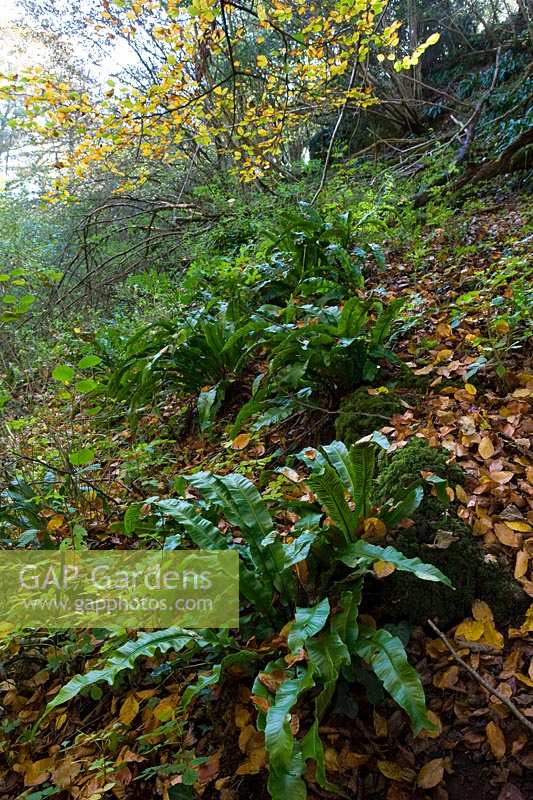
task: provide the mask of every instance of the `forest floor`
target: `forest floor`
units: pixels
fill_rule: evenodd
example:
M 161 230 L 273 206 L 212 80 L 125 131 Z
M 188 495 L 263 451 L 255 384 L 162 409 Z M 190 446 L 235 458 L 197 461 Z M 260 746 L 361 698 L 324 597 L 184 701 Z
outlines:
M 339 700 L 322 724 L 328 777 L 339 789 L 338 797 L 396 800 L 461 800 L 475 791 L 485 800 L 528 800 L 533 797 L 533 739 L 523 720 L 533 724 L 533 604 L 533 554 L 533 462 L 531 457 L 533 366 L 523 327 L 532 275 L 527 260 L 531 242 L 531 199 L 512 194 L 479 210 L 460 213 L 443 228 L 428 226 L 419 243 L 416 258 L 389 241 L 386 267 L 366 277 L 366 291 L 387 298 L 406 297 L 410 313 L 396 344 L 396 351 L 417 378 L 403 400 L 403 409 L 380 428 L 396 449 L 415 435 L 445 449 L 467 474 L 466 486 L 451 487 L 459 517 L 469 525 L 486 558 L 510 571 L 525 600 L 510 608 L 507 620 L 495 621 L 489 603 L 475 602 L 471 617 L 444 632 L 460 657 L 520 712 L 519 719 L 456 660 L 442 640 L 426 625 L 414 627 L 408 647 L 409 657 L 422 676 L 430 712 L 440 731 L 413 737 L 406 715 L 390 700 L 374 708 L 360 695 Z M 168 656 L 146 659 L 132 694 L 105 686 L 102 693 L 76 700 L 45 719 L 36 740 L 25 735 L 70 671 L 83 671 L 84 658 L 74 647 L 34 636 L 12 642 L 0 676 L 0 699 L 3 710 L 0 751 L 0 800 L 22 797 L 97 800 L 102 796 L 186 798 L 188 789 L 176 778 L 138 779 L 151 760 L 137 752 L 138 738 L 153 728 L 154 712 L 172 709 L 193 673 L 179 670 L 154 684 L 153 671 Z M 253 479 L 279 462 L 279 451 L 286 453 L 333 438 L 333 425 L 322 415 L 292 418 L 257 435 L 228 439 L 222 419 L 210 439 L 191 432 L 172 442 L 169 426 L 182 402 L 171 398 L 142 418 L 136 431 L 122 418 L 110 423 L 111 446 L 100 477 L 121 511 L 134 486 L 139 500 L 150 492 L 169 493 L 175 476 L 200 467 L 222 472 L 239 470 Z M 250 677 L 237 666 L 227 680 L 213 690 L 209 702 L 195 702 L 179 738 L 179 752 L 204 757 L 195 791 L 206 799 L 266 798 L 263 736 L 255 731 Z M 85 417 L 61 418 L 61 405 L 47 388 L 40 387 L 30 404 L 40 433 L 91 429 Z M 106 510 L 95 498 L 84 496 L 82 509 L 89 540 L 100 546 L 126 546 L 109 525 L 118 515 Z M 8 461 L 13 447 L 30 459 L 38 455 L 23 431 L 14 434 L 2 457 Z M 68 522 L 50 509 L 51 530 L 56 538 L 68 534 Z M 176 743 L 158 743 L 157 762 L 163 764 L 175 759 Z M 292 468 L 285 471 L 296 494 L 306 492 L 303 474 Z M 158 463 L 146 459 L 146 443 L 159 436 Z M 89 664 L 97 658 L 100 644 L 94 635 L 88 638 Z M 309 769 L 310 798 L 329 797 L 315 786 Z M 133 460 L 141 480 L 127 486 Z

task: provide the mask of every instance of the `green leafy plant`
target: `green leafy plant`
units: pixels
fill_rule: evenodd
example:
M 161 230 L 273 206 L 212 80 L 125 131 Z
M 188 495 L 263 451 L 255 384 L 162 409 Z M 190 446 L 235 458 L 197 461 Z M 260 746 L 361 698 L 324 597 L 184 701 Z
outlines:
M 326 278 L 323 287 L 329 289 L 339 286 L 352 292 L 364 286 L 363 269 L 368 259 L 374 257 L 380 266 L 384 266 L 384 255 L 380 246 L 375 243 L 353 246 L 355 229 L 351 212 L 336 213 L 327 221 L 311 204 L 301 201 L 295 209 L 284 210 L 269 235 L 270 243 L 265 253 L 271 258 L 267 270 L 269 274 L 267 282 L 261 283 L 261 290 L 286 295 L 289 291 L 306 293 L 317 289 L 318 285 Z
M 395 300 L 385 306 L 379 301 L 364 301 L 355 296 L 347 300 L 343 306 L 288 306 L 283 309 L 276 306 L 263 306 L 252 318 L 264 323 L 260 343 L 268 354 L 268 368 L 266 374 L 260 374 L 252 387 L 252 397 L 240 410 L 232 430 L 233 436 L 239 431 L 246 420 L 255 415 L 252 431 L 286 419 L 294 410 L 306 406 L 310 395 L 326 400 L 327 405 L 336 405 L 339 399 L 349 391 L 364 383 L 373 383 L 378 377 L 381 361 L 398 362 L 389 344 L 393 324 L 401 312 L 402 300 Z M 271 325 L 265 325 L 265 320 L 271 321 Z
M 268 620 L 272 632 L 284 628 L 278 655 L 263 666 L 255 680 L 252 693 L 263 702 L 257 718 L 258 729 L 264 732 L 269 759 L 268 787 L 273 800 L 307 797 L 303 774 L 308 760 L 316 762 L 316 780 L 325 791 L 336 791 L 326 777 L 324 750 L 318 728 L 331 702 L 339 679 L 353 681 L 365 663 L 409 717 L 416 733 L 434 727 L 427 714 L 421 679 L 408 661 L 402 641 L 385 629 L 375 629 L 357 621 L 365 580 L 376 562 L 386 562 L 423 580 L 451 583 L 436 567 L 405 556 L 393 547 L 380 547 L 360 538 L 369 515 L 391 529 L 416 509 L 423 497 L 423 477 L 399 497 L 388 498 L 377 512 L 374 505 L 374 478 L 377 450 L 389 444 L 377 433 L 349 449 L 337 441 L 318 450 L 306 449 L 300 456 L 312 472 L 306 483 L 317 498 L 294 526 L 289 542 L 277 528 L 269 509 L 255 486 L 241 474 L 218 476 L 204 471 L 191 475 L 186 479 L 202 499 L 196 502 L 182 499 L 151 500 L 153 511 L 172 519 L 193 547 L 214 550 L 236 547 L 240 557 L 240 590 L 257 632 L 259 619 Z M 173 629 L 140 636 L 138 640 L 121 646 L 102 667 L 71 679 L 48 705 L 48 712 L 101 680 L 112 684 L 117 674 L 134 667 L 137 657 L 170 650 L 201 649 L 210 643 L 200 635 Z M 181 702 L 183 708 L 204 688 L 219 682 L 225 668 L 238 661 L 256 662 L 262 656 L 239 647 L 237 640 L 231 640 L 234 650 L 186 690 Z M 313 689 L 314 720 L 302 738 L 297 738 L 291 730 L 290 715 L 302 696 Z M 240 532 L 241 544 L 221 532 L 215 523 L 222 518 Z M 303 585 L 297 578 L 294 566 L 305 561 L 308 575 Z M 183 540 L 169 534 L 164 546 L 170 550 Z M 270 674 L 277 688 L 264 678 Z
M 177 390 L 185 394 L 198 393 L 197 407 L 201 430 L 205 430 L 210 427 L 223 401 L 227 388 L 244 372 L 257 341 L 246 341 L 254 325 L 230 318 L 227 307 L 213 315 L 205 312 L 185 323 L 178 323 L 162 320 L 142 328 L 127 343 L 125 356 L 110 376 L 108 391 L 110 396 L 120 401 L 128 400 L 130 413 L 135 414 L 159 392 Z

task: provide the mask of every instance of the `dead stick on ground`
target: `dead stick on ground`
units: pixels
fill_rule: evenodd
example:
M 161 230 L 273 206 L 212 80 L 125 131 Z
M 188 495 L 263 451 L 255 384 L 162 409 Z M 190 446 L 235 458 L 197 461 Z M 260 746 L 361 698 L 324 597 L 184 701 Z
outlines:
M 445 635 L 437 627 L 431 620 L 428 620 L 428 624 L 435 632 L 443 642 L 452 655 L 455 660 L 462 666 L 491 694 L 499 699 L 511 712 L 529 731 L 533 733 L 533 723 L 527 719 L 511 701 L 496 689 L 489 684 L 486 680 L 459 656 Z

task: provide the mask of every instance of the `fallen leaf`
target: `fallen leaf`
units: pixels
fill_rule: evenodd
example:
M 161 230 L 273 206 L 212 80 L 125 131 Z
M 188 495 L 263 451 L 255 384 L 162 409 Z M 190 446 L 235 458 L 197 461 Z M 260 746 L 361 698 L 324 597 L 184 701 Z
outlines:
M 514 477 L 514 473 L 511 471 L 495 471 L 489 473 L 490 480 L 500 485 L 506 484 Z
M 478 446 L 478 452 L 481 457 L 486 460 L 491 458 L 495 454 L 495 449 L 493 444 L 490 438 L 484 437 L 481 441 Z
M 394 762 L 382 760 L 377 762 L 378 768 L 383 775 L 391 780 L 411 782 L 414 778 L 416 774 L 412 769 L 402 767 Z
M 460 638 L 469 641 L 475 642 L 479 640 L 483 634 L 484 630 L 484 623 L 481 621 L 468 619 L 459 624 L 456 629 L 454 635 L 456 639 Z
M 452 688 L 457 682 L 459 675 L 459 671 L 457 666 L 454 665 L 434 676 L 433 683 L 437 688 Z
M 428 738 L 438 738 L 442 733 L 443 728 L 441 720 L 437 714 L 431 710 L 427 710 L 427 716 L 434 725 L 436 729 L 432 731 L 428 730 L 423 730 L 420 736 Z
M 394 572 L 396 568 L 394 564 L 388 561 L 378 560 L 373 565 L 373 570 L 377 577 L 380 579 L 388 576 Z
M 500 760 L 505 756 L 506 750 L 506 744 L 504 736 L 500 728 L 494 722 L 490 721 L 486 726 L 485 730 L 492 752 L 496 759 Z
M 507 520 L 506 525 L 510 528 L 515 531 L 522 532 L 530 532 L 533 530 L 532 526 L 525 522 L 518 520 Z
M 503 544 L 510 547 L 516 548 L 520 547 L 521 541 L 521 537 L 506 524 L 502 523 L 496 523 L 494 527 L 494 531 L 499 541 Z
M 125 725 L 129 725 L 133 721 L 139 710 L 139 703 L 134 694 L 130 694 L 126 699 L 122 705 L 119 714 L 119 721 Z
M 65 519 L 62 515 L 55 515 L 47 522 L 47 529 L 49 532 L 53 532 L 61 528 L 64 523 Z
M 52 758 L 44 758 L 31 763 L 27 763 L 26 767 L 24 770 L 24 786 L 37 786 L 45 782 L 48 778 L 54 766 L 54 762 Z
M 370 517 L 363 520 L 363 538 L 375 538 L 382 539 L 386 534 L 386 527 L 383 521 L 378 518 Z
M 250 433 L 242 433 L 233 439 L 232 444 L 232 448 L 236 450 L 241 450 L 247 447 L 250 441 L 251 437 Z
M 421 769 L 418 774 L 417 780 L 417 784 L 420 788 L 427 789 L 433 788 L 442 782 L 444 774 L 444 758 L 436 758 L 426 763 Z
M 517 580 L 521 578 L 526 574 L 528 566 L 529 560 L 529 554 L 525 550 L 520 550 L 517 554 L 514 572 L 514 576 Z

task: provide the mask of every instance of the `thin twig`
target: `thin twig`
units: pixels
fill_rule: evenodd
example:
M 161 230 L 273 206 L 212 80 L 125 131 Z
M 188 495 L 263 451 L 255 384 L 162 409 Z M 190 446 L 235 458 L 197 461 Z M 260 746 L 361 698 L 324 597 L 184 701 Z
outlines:
M 492 695 L 505 705 L 518 720 L 533 733 L 533 723 L 526 718 L 512 702 L 500 692 L 489 684 L 482 676 L 462 659 L 457 653 L 443 632 L 441 632 L 433 622 L 428 619 L 427 622 L 432 629 L 439 637 L 443 642 L 455 660 L 468 671 L 470 675 L 488 691 Z
M 319 185 L 311 201 L 311 205 L 314 205 L 325 184 L 331 160 L 333 149 L 339 129 L 342 123 L 349 100 L 349 94 L 354 85 L 357 72 L 358 62 L 356 54 L 353 64 L 346 93 L 346 97 L 341 107 L 338 117 L 331 135 Z

